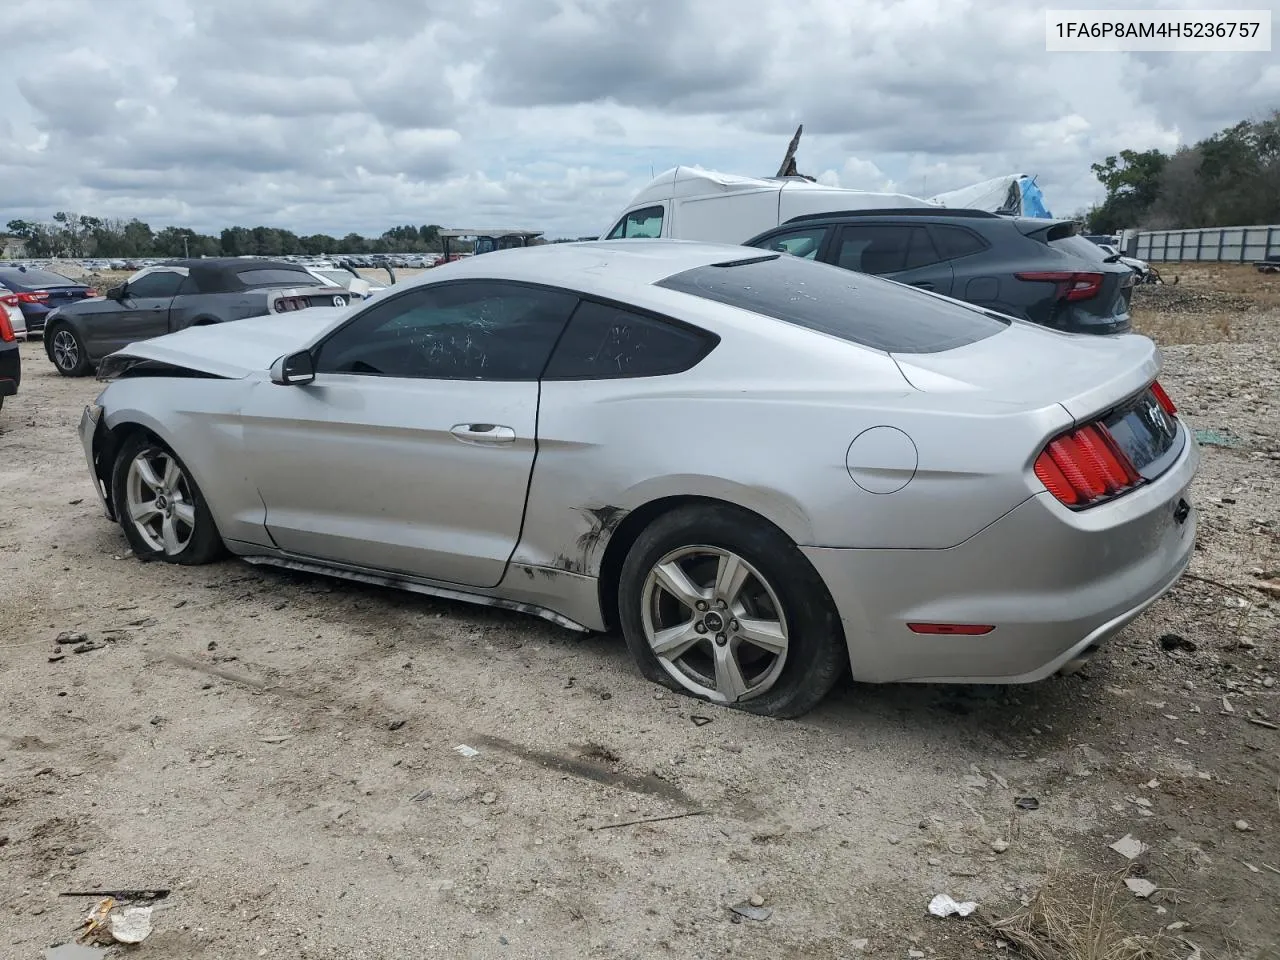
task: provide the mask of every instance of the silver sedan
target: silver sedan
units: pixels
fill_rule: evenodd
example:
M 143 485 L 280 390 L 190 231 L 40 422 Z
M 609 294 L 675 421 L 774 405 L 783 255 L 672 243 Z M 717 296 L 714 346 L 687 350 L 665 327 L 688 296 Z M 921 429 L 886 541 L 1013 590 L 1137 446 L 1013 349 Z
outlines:
M 467 259 L 342 311 L 320 308 L 185 331 L 134 344 L 107 359 L 99 375 L 110 381 L 80 425 L 93 483 L 139 557 L 202 564 L 226 550 L 247 560 L 525 611 L 583 631 L 619 629 L 644 676 L 697 697 L 767 715 L 796 716 L 814 707 L 848 668 L 859 681 L 1030 682 L 1073 667 L 1175 583 L 1194 549 L 1195 514 L 1187 499 L 1198 449 L 1157 380 L 1159 355 L 1146 337 L 1071 337 L 894 283 L 778 254 L 683 242 L 621 241 L 543 246 Z

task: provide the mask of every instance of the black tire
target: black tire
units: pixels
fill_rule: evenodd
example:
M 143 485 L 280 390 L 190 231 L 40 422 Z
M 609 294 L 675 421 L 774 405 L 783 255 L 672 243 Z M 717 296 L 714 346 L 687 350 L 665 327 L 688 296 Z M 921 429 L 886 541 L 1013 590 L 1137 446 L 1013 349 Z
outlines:
M 794 543 L 784 533 L 747 511 L 728 505 L 682 507 L 660 517 L 643 531 L 631 547 L 622 568 L 619 586 L 619 621 L 631 655 L 646 678 L 683 693 L 706 700 L 713 699 L 685 686 L 668 671 L 650 647 L 644 627 L 645 585 L 650 573 L 662 558 L 684 547 L 703 546 L 730 551 L 753 567 L 772 590 L 782 609 L 778 619 L 786 625 L 787 648 L 783 666 L 770 686 L 757 695 L 726 705 L 756 714 L 784 718 L 798 717 L 818 705 L 842 676 L 849 662 L 840 621 L 824 582 Z M 708 641 L 706 648 L 714 658 L 715 651 Z
M 91 365 L 83 339 L 75 329 L 66 323 L 61 323 L 45 330 L 44 335 L 47 354 L 60 374 L 69 377 L 82 377 L 90 371 Z M 60 351 L 59 346 L 65 348 Z
M 198 565 L 212 561 L 222 554 L 224 547 L 205 499 L 194 479 L 177 455 L 155 439 L 145 434 L 134 434 L 123 443 L 113 464 L 111 493 L 115 513 L 135 556 L 142 561 L 158 560 L 183 565 Z M 169 497 L 162 502 L 168 507 L 170 519 L 177 504 L 187 504 L 194 508 L 194 524 L 177 521 L 177 537 L 180 541 L 184 532 L 190 530 L 180 549 L 171 552 L 148 541 L 131 514 L 129 486 L 131 465 L 142 455 L 150 462 L 172 461 L 180 473 L 180 479 L 175 481 L 176 499 Z M 154 531 L 148 535 L 159 541 L 164 539 Z M 158 493 L 152 503 L 161 500 Z

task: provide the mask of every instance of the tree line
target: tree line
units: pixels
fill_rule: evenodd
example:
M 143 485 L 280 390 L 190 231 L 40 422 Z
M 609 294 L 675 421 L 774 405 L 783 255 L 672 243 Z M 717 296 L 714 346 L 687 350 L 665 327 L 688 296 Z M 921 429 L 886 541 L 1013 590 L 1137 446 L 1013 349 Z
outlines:
M 180 227 L 166 227 L 158 231 L 139 219 L 105 219 L 60 210 L 48 221 L 10 220 L 7 225 L 8 232 L 24 241 L 28 257 L 99 257 L 103 258 L 233 256 L 250 255 L 258 256 L 360 254 L 410 252 L 439 252 L 442 248 L 438 225 L 396 226 L 371 239 L 353 232 L 339 238 L 325 234 L 299 235 L 283 228 L 230 226 L 215 236 Z
M 1280 224 L 1280 111 L 1274 111 L 1263 121 L 1243 121 L 1189 146 L 1180 147 L 1170 155 L 1157 150 L 1140 151 L 1124 150 L 1090 167 L 1106 190 L 1106 198 L 1083 215 L 1090 232 L 1110 234 L 1124 228 L 1169 229 Z

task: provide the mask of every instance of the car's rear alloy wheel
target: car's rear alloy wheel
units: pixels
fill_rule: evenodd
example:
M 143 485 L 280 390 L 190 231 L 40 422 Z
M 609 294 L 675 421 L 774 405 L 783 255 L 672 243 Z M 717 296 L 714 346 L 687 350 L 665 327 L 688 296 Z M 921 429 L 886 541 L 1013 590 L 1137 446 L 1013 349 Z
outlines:
M 782 531 L 745 510 L 727 505 L 687 506 L 661 516 L 639 535 L 624 561 L 619 586 L 619 618 L 630 652 L 647 678 L 715 703 L 765 715 L 794 718 L 813 708 L 828 693 L 848 663 L 840 622 L 824 583 L 803 554 Z
M 734 703 L 756 697 L 772 687 L 785 665 L 788 643 L 786 620 L 777 595 L 757 569 L 731 550 L 700 545 L 679 548 L 663 557 L 652 567 L 643 587 L 641 614 L 646 640 L 662 667 L 682 686 L 715 702 Z
M 199 489 L 175 453 L 145 436 L 134 436 L 123 445 L 115 466 L 113 484 L 116 511 L 135 554 L 141 559 L 162 559 L 170 563 L 197 564 L 212 559 L 221 550 L 221 540 Z
M 54 331 L 49 347 L 49 353 L 59 373 L 67 377 L 81 376 L 88 370 L 89 361 L 81 339 L 73 329 L 67 326 L 59 326 Z

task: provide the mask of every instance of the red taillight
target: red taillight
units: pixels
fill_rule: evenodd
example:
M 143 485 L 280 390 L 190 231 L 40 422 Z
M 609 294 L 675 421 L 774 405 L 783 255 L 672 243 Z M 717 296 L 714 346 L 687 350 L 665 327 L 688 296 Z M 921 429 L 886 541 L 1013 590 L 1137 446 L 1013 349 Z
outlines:
M 1176 415 L 1177 409 L 1175 405 L 1167 393 L 1157 380 L 1152 383 L 1150 390 L 1166 414 L 1172 417 Z
M 1034 472 L 1050 493 L 1061 502 L 1071 507 L 1084 507 L 1113 497 L 1142 483 L 1142 478 L 1105 426 L 1100 423 L 1092 423 L 1060 435 L 1051 441 L 1035 462 Z
M 13 329 L 6 312 L 0 310 L 0 342 L 12 342 L 16 339 Z
M 19 302 L 32 303 L 41 303 L 48 300 L 49 294 L 45 291 L 35 291 L 33 292 L 26 292 L 17 294 Z
M 1104 275 L 1099 273 L 1062 271 L 1033 271 L 1015 273 L 1017 279 L 1035 282 L 1050 282 L 1056 284 L 1056 298 L 1070 301 L 1079 301 L 1091 299 L 1101 291 Z
M 285 312 L 299 310 L 309 307 L 309 303 L 306 297 L 282 297 L 277 300 L 276 305 L 277 312 Z
M 994 625 L 939 623 L 910 622 L 906 625 L 912 633 L 932 635 L 950 635 L 979 636 L 988 634 L 995 629 Z
M 18 295 L 14 294 L 9 294 L 4 296 L 0 296 L 0 304 L 10 307 L 18 307 L 20 303 Z
M 86 298 L 97 297 L 98 293 L 96 289 L 88 288 L 83 295 Z

